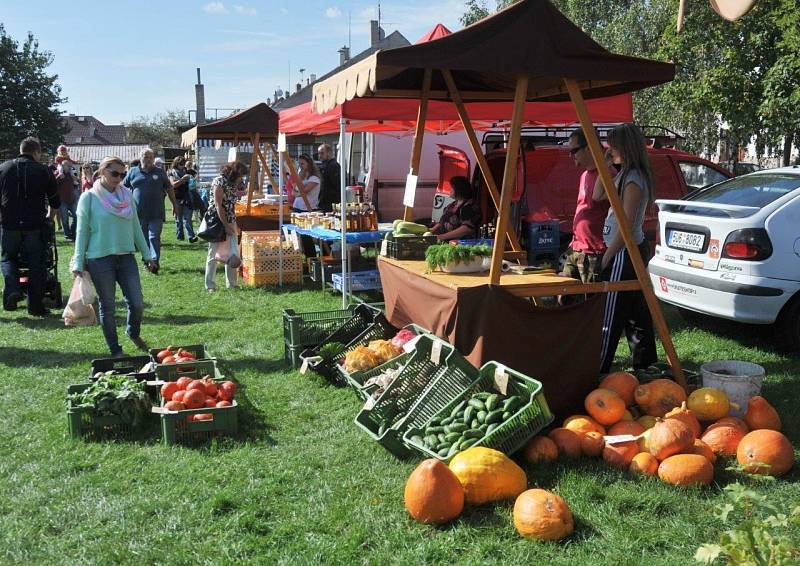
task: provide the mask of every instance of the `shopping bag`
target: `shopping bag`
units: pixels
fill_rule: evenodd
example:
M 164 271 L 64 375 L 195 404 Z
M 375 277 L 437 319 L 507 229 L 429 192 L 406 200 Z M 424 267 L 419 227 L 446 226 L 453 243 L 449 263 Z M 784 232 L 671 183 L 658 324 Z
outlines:
M 230 238 L 218 243 L 214 259 L 218 262 L 225 264 L 233 268 L 237 268 L 241 265 L 241 261 L 238 250 L 238 246 L 235 236 L 234 238 Z
M 96 292 L 90 276 L 88 272 L 85 272 L 80 276 L 75 277 L 68 301 L 62 315 L 64 320 L 65 326 L 77 326 L 94 325 L 97 321 L 93 304 L 97 297 Z

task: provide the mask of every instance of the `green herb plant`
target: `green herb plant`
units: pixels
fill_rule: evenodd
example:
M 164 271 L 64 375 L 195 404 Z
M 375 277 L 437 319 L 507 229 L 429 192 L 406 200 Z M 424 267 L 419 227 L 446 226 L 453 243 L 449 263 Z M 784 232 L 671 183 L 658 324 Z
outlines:
M 97 416 L 119 415 L 124 423 L 135 427 L 142 424 L 151 409 L 151 403 L 145 391 L 144 383 L 131 379 L 124 375 L 102 375 L 84 391 L 77 393 L 73 393 L 68 396 L 68 404 L 75 408 L 93 408 Z
M 323 362 L 328 363 L 336 359 L 342 353 L 345 348 L 344 344 L 337 342 L 331 342 L 321 347 L 318 355 L 322 358 Z
M 492 250 L 489 246 L 484 244 L 476 245 L 453 245 L 446 243 L 429 246 L 426 251 L 426 261 L 429 273 L 434 271 L 438 268 L 443 267 L 449 263 L 455 263 L 468 262 L 477 257 L 490 257 L 492 254 Z

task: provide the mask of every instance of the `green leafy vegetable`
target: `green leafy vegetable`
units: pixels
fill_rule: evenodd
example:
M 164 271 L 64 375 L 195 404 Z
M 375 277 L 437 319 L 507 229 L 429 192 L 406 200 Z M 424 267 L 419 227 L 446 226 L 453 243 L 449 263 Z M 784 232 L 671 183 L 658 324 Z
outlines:
M 92 408 L 97 416 L 119 415 L 124 423 L 135 427 L 141 425 L 151 410 L 151 402 L 146 393 L 144 383 L 131 379 L 124 375 L 102 375 L 84 391 L 68 395 L 68 407 L 77 408 Z
M 477 257 L 490 257 L 492 254 L 492 250 L 489 246 L 484 244 L 476 245 L 453 245 L 445 243 L 429 246 L 426 251 L 426 260 L 429 273 L 450 263 L 463 263 L 468 262 Z
M 338 342 L 332 342 L 321 347 L 318 355 L 322 357 L 323 361 L 327 363 L 332 361 L 339 357 L 339 356 L 345 348 L 345 345 Z

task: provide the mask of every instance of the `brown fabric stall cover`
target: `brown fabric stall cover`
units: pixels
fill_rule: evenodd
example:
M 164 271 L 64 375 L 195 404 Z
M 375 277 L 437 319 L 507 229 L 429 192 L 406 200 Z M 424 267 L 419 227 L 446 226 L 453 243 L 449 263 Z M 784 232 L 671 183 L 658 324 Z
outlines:
M 431 99 L 449 98 L 441 70 L 450 70 L 465 101 L 509 99 L 519 75 L 529 76 L 527 100 L 566 101 L 569 97 L 563 83 L 564 78 L 576 80 L 585 98 L 604 97 L 633 91 L 670 81 L 674 78 L 675 68 L 673 64 L 611 53 L 598 44 L 563 15 L 547 0 L 522 0 L 494 15 L 455 33 L 421 44 L 381 51 L 314 85 L 311 105 L 315 112 L 322 113 L 356 97 L 375 96 L 396 97 L 405 90 L 407 98 L 421 91 L 425 68 L 432 69 Z
M 601 326 L 604 302 L 599 294 L 582 303 L 558 309 L 535 308 L 525 299 L 512 295 L 500 287 L 485 286 L 453 289 L 443 286 L 386 262 L 379 262 L 387 317 L 394 326 L 402 326 L 413 322 L 448 340 L 477 368 L 489 360 L 495 360 L 542 382 L 546 399 L 558 422 L 571 414 L 584 413 L 583 400 L 588 393 L 597 387 L 600 358 Z
M 260 132 L 262 142 L 266 142 L 277 138 L 279 121 L 278 114 L 263 102 L 211 123 L 198 125 L 182 134 L 181 145 L 186 148 L 199 139 L 218 140 L 233 140 L 237 135 L 241 141 L 249 141 L 250 136 Z

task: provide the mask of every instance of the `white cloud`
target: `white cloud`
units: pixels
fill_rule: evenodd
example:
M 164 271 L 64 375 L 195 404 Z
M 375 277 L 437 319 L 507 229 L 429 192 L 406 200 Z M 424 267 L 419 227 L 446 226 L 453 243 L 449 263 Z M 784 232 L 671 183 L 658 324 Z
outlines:
M 222 2 L 211 2 L 203 6 L 203 11 L 214 14 L 221 13 L 228 13 L 228 10 Z
M 257 13 L 256 9 L 252 7 L 239 5 L 235 5 L 233 6 L 235 13 L 239 14 L 251 16 L 255 16 Z
M 327 18 L 333 19 L 337 18 L 341 16 L 341 12 L 339 8 L 335 6 L 326 9 L 325 14 Z

